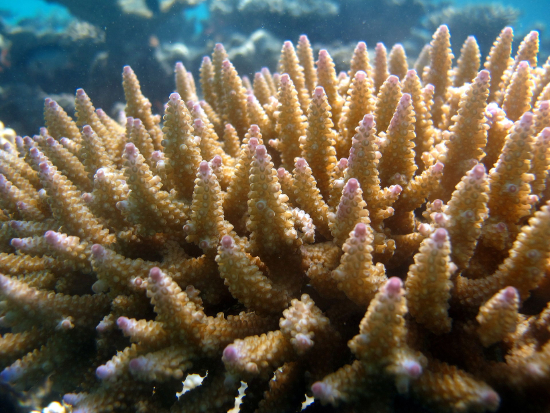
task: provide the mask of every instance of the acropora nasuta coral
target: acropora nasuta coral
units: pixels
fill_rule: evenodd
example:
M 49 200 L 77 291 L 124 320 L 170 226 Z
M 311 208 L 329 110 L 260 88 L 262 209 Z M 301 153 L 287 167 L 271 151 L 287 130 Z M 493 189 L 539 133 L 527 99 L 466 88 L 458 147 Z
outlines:
M 434 35 L 429 63 L 420 74 L 411 69 L 401 44 L 390 51 L 378 43 L 373 67 L 363 41 L 355 48 L 350 71 L 337 76 L 329 51 L 321 50 L 316 64 L 308 37 L 301 36 L 297 51 L 289 40 L 282 48 L 278 74 L 265 69 L 255 75 L 253 86 L 240 78 L 221 44 L 203 62 L 200 79 L 204 101 L 198 101 L 194 78 L 181 64 L 175 65 L 177 92 L 170 95 L 163 118 L 154 114 L 131 67 L 123 68 L 127 123 L 122 126 L 97 108 L 81 88 L 76 93 L 76 121 L 51 99 L 45 99 L 45 126 L 37 136 L 5 141 L 0 152 L 0 244 L 1 380 L 24 391 L 49 376 L 53 387 L 76 412 L 225 412 L 234 405 L 241 381 L 248 385 L 240 407 L 243 412 L 298 412 L 306 394 L 316 399 L 305 411 L 330 403 L 343 411 L 397 411 L 405 404 L 408 411 L 464 412 L 517 411 L 543 412 L 550 407 L 547 391 L 550 381 L 550 222 L 548 170 L 550 162 L 549 65 L 537 67 L 538 36 L 530 32 L 514 59 L 511 55 L 512 29 L 504 28 L 482 70 L 477 40 L 469 37 L 454 68 L 448 27 L 442 25 Z M 208 374 L 200 386 L 178 397 L 183 379 L 192 374 Z

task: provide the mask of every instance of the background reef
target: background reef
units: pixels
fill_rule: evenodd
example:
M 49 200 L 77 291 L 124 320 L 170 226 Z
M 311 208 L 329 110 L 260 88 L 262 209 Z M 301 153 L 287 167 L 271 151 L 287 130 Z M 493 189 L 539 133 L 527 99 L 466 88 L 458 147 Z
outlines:
M 415 57 L 439 24 L 448 24 L 454 36 L 453 48 L 454 54 L 468 35 L 475 35 L 484 54 L 502 27 L 517 22 L 519 10 L 494 4 L 487 6 L 461 6 L 424 0 L 393 0 L 371 1 L 348 0 L 298 1 L 283 0 L 273 1 L 216 0 L 202 1 L 107 1 L 94 2 L 93 8 L 85 1 L 52 1 L 50 3 L 67 7 L 70 14 L 60 8 L 49 14 L 41 14 L 21 20 L 5 15 L 0 26 L 2 57 L 0 61 L 0 105 L 3 121 L 23 134 L 32 134 L 41 125 L 41 100 L 47 96 L 54 96 L 65 109 L 70 110 L 72 105 L 69 95 L 78 87 L 85 87 L 97 105 L 116 117 L 117 103 L 121 102 L 122 90 L 114 74 L 125 64 L 131 65 L 143 80 L 145 92 L 159 111 L 172 86 L 167 79 L 176 61 L 182 61 L 188 70 L 197 75 L 202 56 L 208 53 L 216 42 L 223 42 L 239 73 L 251 76 L 258 68 L 257 61 L 273 70 L 277 67 L 276 55 L 281 42 L 307 33 L 315 50 L 330 46 L 338 70 L 345 70 L 356 41 L 363 40 L 372 45 L 379 41 L 387 44 L 404 43 L 410 56 Z M 545 34 L 541 32 L 541 55 L 546 55 Z

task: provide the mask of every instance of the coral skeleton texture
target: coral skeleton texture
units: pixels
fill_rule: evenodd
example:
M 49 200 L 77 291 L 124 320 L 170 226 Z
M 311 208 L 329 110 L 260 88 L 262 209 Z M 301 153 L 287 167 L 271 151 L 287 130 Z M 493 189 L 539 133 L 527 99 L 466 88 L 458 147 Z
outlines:
M 365 42 L 356 45 L 349 72 L 337 75 L 329 51 L 321 50 L 316 61 L 308 38 L 301 35 L 296 50 L 289 40 L 282 47 L 278 74 L 264 68 L 254 76 L 253 85 L 239 76 L 221 43 L 202 61 L 199 95 L 193 77 L 180 62 L 175 67 L 176 91 L 169 96 L 162 118 L 154 113 L 131 67 L 123 67 L 127 123 L 122 126 L 94 105 L 83 89 L 76 90 L 74 120 L 53 100 L 45 99 L 45 125 L 36 136 L 3 138 L 0 153 L 0 381 L 23 392 L 50 379 L 51 387 L 75 413 L 140 412 L 226 412 L 234 406 L 242 381 L 246 384 L 240 412 L 299 412 L 306 395 L 315 399 L 304 411 L 465 412 L 503 411 L 546 412 L 550 407 L 550 259 L 550 84 L 550 64 L 537 67 L 538 33 L 531 32 L 512 56 L 513 29 L 505 27 L 486 59 L 484 71 L 475 37 L 468 37 L 456 62 L 451 52 L 449 28 L 441 26 L 434 34 L 427 63 L 412 70 L 402 45 L 375 47 L 372 63 Z M 206 378 L 192 390 L 180 395 L 183 380 L 196 373 Z

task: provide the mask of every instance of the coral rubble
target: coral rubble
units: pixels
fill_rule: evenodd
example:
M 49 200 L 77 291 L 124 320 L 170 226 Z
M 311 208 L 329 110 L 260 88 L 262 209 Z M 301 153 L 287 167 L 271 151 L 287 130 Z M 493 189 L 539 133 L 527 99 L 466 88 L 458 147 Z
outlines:
M 200 80 L 204 101 L 199 100 L 195 80 L 182 64 L 176 64 L 176 89 L 164 107 L 164 117 L 154 114 L 133 70 L 127 65 L 122 74 L 126 102 L 126 125 L 121 125 L 93 105 L 83 88 L 76 91 L 74 121 L 53 99 L 45 99 L 45 125 L 36 136 L 4 140 L 0 153 L 0 326 L 0 381 L 24 392 L 49 377 L 51 388 L 78 412 L 225 412 L 234 405 L 242 381 L 247 385 L 240 409 L 244 412 L 298 412 L 307 394 L 316 400 L 307 410 L 350 411 L 419 411 L 451 412 L 516 411 L 543 412 L 550 408 L 546 394 L 550 381 L 550 188 L 547 171 L 550 165 L 549 66 L 537 67 L 538 35 L 533 31 L 523 41 L 514 59 L 511 54 L 512 28 L 504 28 L 480 72 L 480 53 L 474 37 L 469 37 L 454 67 L 449 28 L 443 25 L 436 30 L 422 74 L 410 69 L 404 48 L 397 44 L 387 56 L 384 44 L 378 44 L 372 65 L 364 42 L 357 44 L 349 72 L 337 75 L 329 51 L 322 49 L 316 62 L 308 38 L 302 35 L 297 48 L 285 41 L 277 74 L 264 68 L 251 82 L 239 76 L 221 43 L 203 61 Z M 192 374 L 207 374 L 201 385 L 179 396 L 184 379 Z

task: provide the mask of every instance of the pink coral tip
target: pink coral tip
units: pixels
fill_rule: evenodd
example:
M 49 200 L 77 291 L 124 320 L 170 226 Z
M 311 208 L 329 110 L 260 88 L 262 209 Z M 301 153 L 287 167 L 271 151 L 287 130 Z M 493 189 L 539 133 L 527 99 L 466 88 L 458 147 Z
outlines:
M 104 253 L 106 252 L 104 247 L 102 245 L 98 244 L 94 244 L 91 249 L 91 251 L 95 258 L 99 258 L 103 257 Z
M 308 165 L 306 160 L 303 158 L 297 158 L 295 159 L 295 163 L 296 169 L 300 172 L 304 172 L 307 166 Z
M 357 223 L 354 229 L 355 236 L 360 237 L 362 237 L 366 235 L 367 231 L 367 226 L 363 223 Z
M 404 93 L 401 98 L 399 104 L 402 105 L 408 105 L 411 103 L 412 99 L 411 95 L 408 93 Z
M 12 238 L 10 242 L 11 246 L 16 249 L 19 249 L 24 248 L 25 244 L 25 242 L 20 238 Z
M 232 248 L 234 245 L 234 241 L 232 237 L 228 235 L 224 235 L 221 240 L 221 246 L 226 249 Z
M 540 138 L 541 140 L 546 142 L 547 141 L 550 139 L 550 127 L 545 127 L 542 131 L 540 135 Z
M 93 134 L 93 130 L 90 125 L 85 125 L 83 128 L 83 133 L 88 137 L 92 135 Z
M 265 145 L 258 145 L 255 150 L 256 157 L 260 160 L 261 160 L 265 159 L 267 152 Z
M 151 160 L 155 162 L 158 162 L 164 160 L 164 153 L 161 151 L 154 151 L 151 155 Z
M 418 232 L 425 237 L 429 236 L 430 230 L 431 230 L 430 225 L 423 223 L 422 223 L 418 225 Z
M 199 171 L 201 175 L 206 176 L 210 174 L 211 173 L 211 169 L 207 161 L 201 161 L 200 165 L 199 166 Z
M 370 129 L 374 127 L 375 122 L 374 120 L 374 116 L 371 114 L 366 114 L 363 118 L 362 122 L 362 126 L 366 128 L 366 129 Z
M 444 225 L 445 223 L 445 217 L 443 213 L 435 213 L 433 217 L 434 222 L 438 225 Z
M 123 67 L 123 74 L 130 75 L 128 74 L 133 74 L 134 72 L 132 68 L 128 65 L 127 65 Z
M 490 389 L 492 390 L 484 390 L 481 394 L 481 399 L 483 403 L 487 408 L 487 409 L 491 411 L 495 411 L 497 409 L 500 402 L 500 398 L 498 394 L 494 390 Z
M 478 180 L 482 179 L 485 175 L 486 171 L 485 166 L 482 164 L 477 164 L 472 170 L 472 175 L 474 179 Z
M 147 360 L 143 357 L 139 357 L 132 359 L 129 363 L 129 369 L 133 372 L 139 372 L 144 371 L 147 366 Z
M 152 280 L 153 282 L 158 283 L 164 278 L 164 276 L 161 270 L 157 267 L 153 267 L 150 271 L 149 276 Z
M 248 132 L 252 135 L 258 135 L 260 133 L 260 129 L 258 125 L 256 124 L 251 124 Z
M 525 128 L 530 128 L 534 116 L 533 113 L 529 112 L 525 112 L 522 116 L 520 120 L 520 126 L 524 127 Z
M 502 298 L 509 302 L 512 302 L 518 298 L 519 298 L 519 294 L 516 288 L 515 288 L 511 286 L 507 286 L 502 292 Z
M 340 170 L 343 170 L 348 167 L 348 159 L 346 158 L 341 158 L 338 162 L 338 164 L 337 165 Z
M 534 40 L 538 39 L 539 35 L 539 32 L 535 30 L 534 30 L 530 32 L 526 38 L 526 39 L 530 40 Z
M 222 157 L 219 155 L 215 155 L 214 158 L 212 158 L 211 162 L 212 166 L 216 168 L 220 168 L 222 166 L 223 162 Z
M 125 152 L 127 155 L 132 157 L 136 155 L 137 154 L 137 150 L 136 146 L 132 143 L 127 143 L 125 146 Z
M 123 331 L 127 331 L 130 326 L 131 325 L 130 320 L 126 317 L 122 316 L 117 319 L 117 326 Z
M 399 78 L 397 76 L 393 75 L 392 75 L 388 77 L 387 80 L 390 84 L 397 85 L 399 82 Z M 410 94 L 409 97 L 410 99 Z
M 481 70 L 478 74 L 477 78 L 481 81 L 484 82 L 488 82 L 490 79 L 490 74 L 488 70 Z
M 344 191 L 348 194 L 355 193 L 359 188 L 359 183 L 357 179 L 355 178 L 350 178 L 346 184 Z
M 331 386 L 321 381 L 314 383 L 311 387 L 312 392 L 315 399 L 319 399 L 323 404 L 334 398 L 334 394 L 333 390 Z
M 354 79 L 358 81 L 363 81 L 365 80 L 367 76 L 365 72 L 363 71 L 357 71 L 355 74 Z
M 205 126 L 203 120 L 199 118 L 195 118 L 197 119 L 194 119 L 194 125 L 197 132 L 202 131 L 202 130 L 204 127 Z
M 387 294 L 390 295 L 394 295 L 399 294 L 400 291 L 403 283 L 402 282 L 398 277 L 392 277 L 386 282 L 385 289 Z
M 302 333 L 298 333 L 294 338 L 294 342 L 293 343 L 296 350 L 300 352 L 304 352 L 310 349 L 314 344 L 313 340 L 307 335 Z
M 319 98 L 325 94 L 324 88 L 321 86 L 317 86 L 315 89 L 314 93 L 314 97 Z
M 172 103 L 178 103 L 176 102 L 181 101 L 181 96 L 179 95 L 180 94 L 175 92 L 170 94 L 169 98 Z
M 402 187 L 399 185 L 394 185 L 390 187 L 390 192 L 393 197 L 395 197 L 399 195 L 402 191 Z
M 443 228 L 439 228 L 433 233 L 432 238 L 432 239 L 438 243 L 441 243 L 445 241 L 447 237 L 447 230 Z
M 52 245 L 56 245 L 60 243 L 62 238 L 60 234 L 55 232 L 51 230 L 48 230 L 44 235 L 46 242 Z
M 437 161 L 435 165 L 431 168 L 433 168 L 433 172 L 438 174 L 442 172 L 444 168 L 444 164 L 442 162 L 438 161 Z
M 521 61 L 518 66 L 518 69 L 525 70 L 527 70 L 530 66 L 528 61 Z
M 44 161 L 39 163 L 39 167 L 42 173 L 49 174 L 51 171 L 51 169 L 47 162 Z
M 403 368 L 405 372 L 409 377 L 413 378 L 417 378 L 421 375 L 423 370 L 421 365 L 415 360 L 406 360 L 403 364 Z

